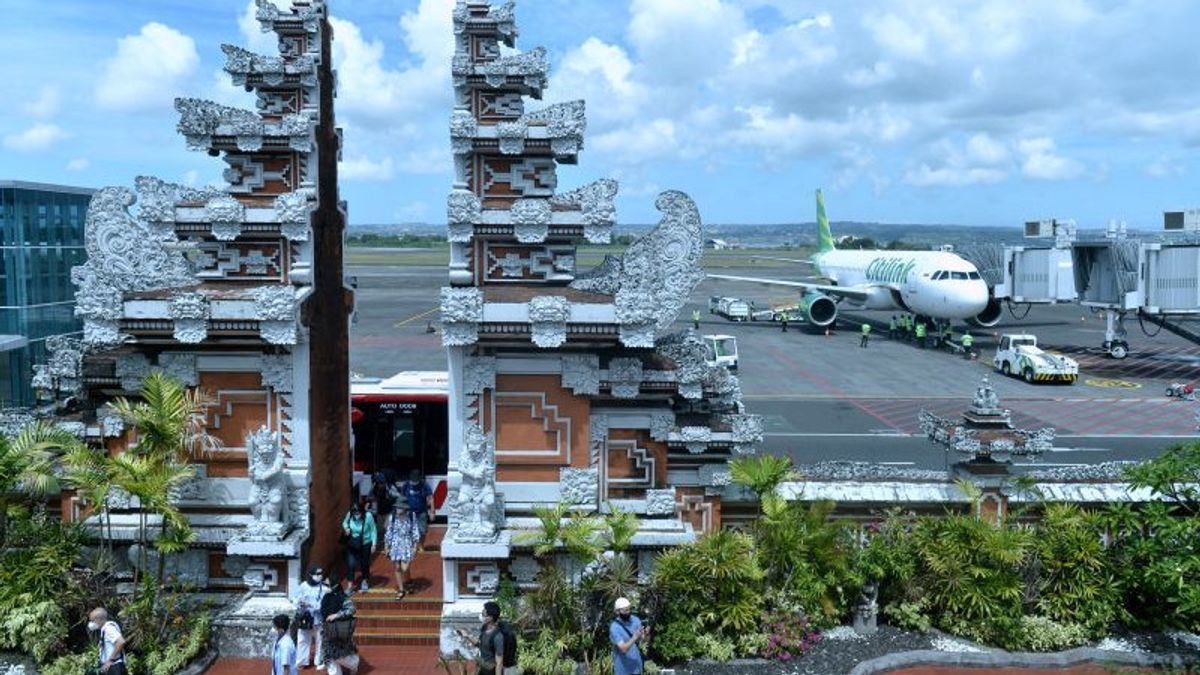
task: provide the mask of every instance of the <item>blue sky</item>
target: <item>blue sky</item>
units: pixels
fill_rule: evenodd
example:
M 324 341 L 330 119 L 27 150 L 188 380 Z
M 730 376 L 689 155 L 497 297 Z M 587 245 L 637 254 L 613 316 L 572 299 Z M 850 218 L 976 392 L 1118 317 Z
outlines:
M 664 188 L 684 189 L 695 197 L 706 222 L 805 222 L 813 217 L 812 188 L 823 186 L 831 219 L 1014 226 L 1031 217 L 1073 218 L 1087 228 L 1118 218 L 1135 227 L 1159 228 L 1163 209 L 1200 206 L 1195 156 L 1200 134 L 1200 62 L 1191 51 L 1200 3 L 1178 0 L 519 0 L 520 48 L 546 45 L 553 65 L 547 100 L 587 99 L 589 138 L 579 166 L 560 169 L 560 189 L 609 175 L 622 181 L 619 217 L 629 223 L 654 222 L 653 196 Z M 268 49 L 243 0 L 6 0 L 6 38 L 0 42 L 0 73 L 8 96 L 0 117 L 0 177 L 87 185 L 130 185 L 139 173 L 199 185 L 219 180 L 223 162 L 187 150 L 174 128 L 173 96 L 201 96 L 250 107 L 245 94 L 228 86 L 221 72 L 220 42 Z M 447 123 L 451 94 L 448 72 L 450 0 L 332 0 L 340 81 L 338 117 L 347 135 L 342 187 L 353 223 L 442 222 L 451 173 Z

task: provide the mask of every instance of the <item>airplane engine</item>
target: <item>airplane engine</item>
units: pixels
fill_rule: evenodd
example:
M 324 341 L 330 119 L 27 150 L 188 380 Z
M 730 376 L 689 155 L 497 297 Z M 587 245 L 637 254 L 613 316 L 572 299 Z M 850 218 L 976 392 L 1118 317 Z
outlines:
M 989 298 L 986 308 L 973 318 L 968 319 L 968 323 L 975 326 L 982 327 L 992 327 L 998 324 L 1002 316 L 1002 306 L 1000 301 L 993 297 Z
M 809 325 L 822 328 L 832 325 L 838 316 L 837 304 L 829 297 L 820 293 L 808 293 L 801 299 L 800 309 Z

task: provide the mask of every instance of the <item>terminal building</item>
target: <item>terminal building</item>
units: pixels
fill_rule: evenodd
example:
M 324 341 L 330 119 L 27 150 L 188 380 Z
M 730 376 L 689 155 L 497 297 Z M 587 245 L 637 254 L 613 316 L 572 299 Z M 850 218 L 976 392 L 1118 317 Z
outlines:
M 82 324 L 74 315 L 74 287 L 71 282 L 71 268 L 84 262 L 84 221 L 93 190 L 85 188 L 18 181 L 0 180 L 0 408 L 27 407 L 36 401 L 31 383 L 34 364 L 46 362 L 48 341 L 58 336 L 78 337 Z

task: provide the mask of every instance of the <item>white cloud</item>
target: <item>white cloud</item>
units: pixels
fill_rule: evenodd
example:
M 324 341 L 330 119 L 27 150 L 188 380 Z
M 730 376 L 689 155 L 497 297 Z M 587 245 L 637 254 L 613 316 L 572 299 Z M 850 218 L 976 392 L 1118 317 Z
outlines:
M 57 125 L 49 123 L 37 123 L 22 132 L 8 135 L 3 138 L 3 147 L 22 152 L 31 152 L 47 150 L 59 141 L 66 139 L 70 136 Z
M 648 81 L 662 84 L 675 85 L 711 75 L 733 60 L 735 55 L 734 40 L 746 32 L 746 24 L 742 11 L 731 3 L 720 0 L 631 0 L 628 39 L 641 57 Z
M 909 167 L 904 174 L 904 182 L 917 187 L 939 187 L 997 183 L 1009 177 L 1012 165 L 1010 149 L 1002 142 L 985 133 L 976 133 L 960 146 L 947 139 L 934 143 L 928 150 L 929 157 Z
M 54 117 L 59 111 L 61 104 L 61 92 L 56 86 L 47 85 L 42 87 L 37 98 L 25 105 L 24 110 L 25 114 L 36 119 L 45 120 Z
M 373 182 L 386 181 L 394 178 L 394 162 L 390 156 L 377 161 L 364 156 L 348 157 L 340 162 L 339 169 L 339 177 L 349 181 Z
M 96 102 L 100 107 L 121 111 L 135 111 L 170 106 L 184 83 L 194 72 L 199 62 L 195 42 L 191 37 L 160 23 L 152 22 L 144 25 L 138 34 L 118 39 L 117 52 L 105 65 L 95 89 Z
M 644 107 L 650 101 L 650 88 L 633 79 L 633 63 L 624 49 L 592 37 L 583 42 L 579 47 L 565 54 L 551 78 L 546 94 L 548 102 L 583 98 L 587 103 L 590 128 L 595 132 L 602 133 L 633 122 L 644 113 Z
M 246 9 L 239 15 L 238 22 L 239 28 L 245 40 L 245 44 L 250 50 L 266 54 L 278 53 L 277 36 L 273 31 L 264 33 L 261 29 L 262 24 L 257 20 L 257 5 L 256 0 L 247 0 Z M 290 11 L 290 0 L 271 0 L 274 5 L 284 11 Z
M 1018 144 L 1018 149 L 1024 157 L 1022 172 L 1026 177 L 1042 180 L 1067 180 L 1079 177 L 1083 174 L 1085 166 L 1080 162 L 1057 154 L 1056 144 L 1052 138 L 1046 136 L 1022 140 Z
M 1181 161 L 1175 158 L 1165 155 L 1157 158 L 1146 167 L 1145 171 L 1148 176 L 1155 178 L 1169 178 L 1181 176 L 1186 172 L 1186 165 Z
M 678 137 L 676 124 L 670 120 L 661 118 L 648 121 L 644 123 L 621 128 L 595 137 L 590 144 L 598 151 L 612 155 L 621 156 L 621 164 L 634 164 L 664 157 L 680 150 L 680 141 Z
M 65 167 L 69 171 L 82 171 L 87 169 L 90 165 L 90 161 L 86 158 L 72 158 Z

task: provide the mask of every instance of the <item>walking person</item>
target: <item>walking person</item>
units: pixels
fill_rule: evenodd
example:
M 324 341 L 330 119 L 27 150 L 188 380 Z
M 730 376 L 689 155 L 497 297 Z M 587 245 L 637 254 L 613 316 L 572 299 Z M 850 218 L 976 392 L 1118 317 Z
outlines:
M 782 332 L 788 332 L 788 328 L 789 316 L 785 311 L 781 318 L 782 328 Z
M 869 343 L 869 339 L 872 328 L 869 323 L 864 322 L 861 326 L 861 333 L 860 348 L 867 348 Z
M 495 601 L 484 602 L 483 612 L 480 617 L 481 627 L 478 637 L 472 636 L 459 628 L 455 633 L 467 644 L 478 649 L 476 675 L 508 675 L 515 672 L 517 668 L 509 668 L 505 661 L 506 647 L 509 652 L 515 651 L 506 644 L 506 636 L 500 625 L 500 607 Z
M 271 675 L 298 675 L 297 664 L 297 652 L 296 647 L 289 632 L 291 622 L 288 616 L 284 614 L 278 614 L 273 619 L 274 634 L 272 650 L 272 664 Z
M 401 494 L 406 501 L 410 511 L 415 519 L 420 533 L 416 552 L 424 551 L 426 537 L 428 532 L 429 523 L 434 510 L 433 493 L 419 469 L 411 469 L 408 481 L 401 487 Z
M 342 537 L 346 547 L 347 578 L 357 583 L 362 591 L 368 590 L 371 574 L 370 569 L 371 555 L 376 543 L 377 535 L 374 518 L 367 514 L 361 502 L 354 500 L 350 510 L 343 519 L 342 524 L 343 532 Z
M 394 573 L 397 586 L 397 599 L 402 601 L 409 591 L 408 573 L 420 538 L 420 531 L 415 516 L 409 508 L 407 501 L 402 500 L 397 503 L 389 528 L 384 536 L 389 558 L 394 566 Z
M 926 325 L 922 320 L 916 324 L 915 335 L 921 349 L 925 349 L 927 345 L 926 346 L 927 329 Z
M 894 314 L 889 321 L 888 334 L 888 339 L 893 340 L 897 339 L 898 323 L 897 318 Z
M 972 359 L 974 355 L 972 350 L 973 344 L 973 337 L 969 332 L 969 330 L 964 330 L 964 333 L 961 339 L 961 344 L 964 351 L 964 358 L 968 360 Z
M 632 613 L 630 600 L 622 597 L 617 599 L 614 606 L 616 615 L 610 626 L 610 640 L 613 646 L 613 655 L 614 675 L 643 675 L 644 661 L 637 644 L 648 636 L 650 630 L 644 627 L 640 619 Z
M 371 491 L 370 495 L 371 505 L 370 509 L 374 515 L 377 532 L 387 532 L 394 507 L 400 493 L 395 486 L 395 473 L 387 470 L 381 470 L 373 474 Z M 382 538 L 380 538 L 379 547 L 383 546 Z
M 126 642 L 118 623 L 109 619 L 108 611 L 102 607 L 97 607 L 90 612 L 87 627 L 90 632 L 97 632 L 99 640 L 99 672 L 107 675 L 126 675 L 125 652 Z
M 692 320 L 695 330 L 699 331 L 701 317 L 701 313 L 699 309 L 694 309 L 692 313 Z
M 348 576 L 343 579 L 331 579 L 333 588 L 324 598 L 320 609 L 324 620 L 325 632 L 321 662 L 328 670 L 330 675 L 353 674 L 357 672 L 361 661 L 353 638 L 356 610 L 351 597 L 355 587 L 352 576 Z
M 297 638 L 297 662 L 299 667 L 308 668 L 315 660 L 318 664 L 318 669 L 324 669 L 324 665 L 320 660 L 322 645 L 322 634 L 323 616 L 320 611 L 321 602 L 331 589 L 325 582 L 324 571 L 319 565 L 311 565 L 308 576 L 300 585 L 297 600 L 297 613 L 295 623 Z

